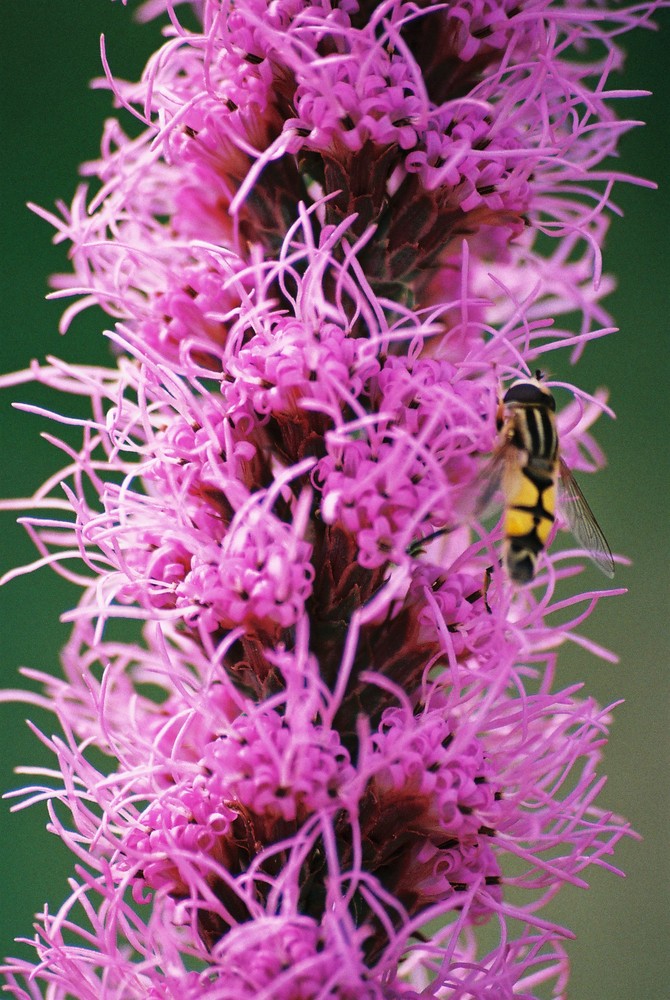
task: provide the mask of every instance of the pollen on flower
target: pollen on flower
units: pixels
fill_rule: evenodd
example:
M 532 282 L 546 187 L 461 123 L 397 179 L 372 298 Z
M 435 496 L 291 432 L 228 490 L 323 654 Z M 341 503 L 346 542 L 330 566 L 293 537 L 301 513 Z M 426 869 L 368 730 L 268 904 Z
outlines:
M 481 512 L 482 492 L 496 493 L 499 385 L 534 371 L 547 353 L 565 351 L 572 362 L 613 326 L 602 300 L 613 285 L 601 262 L 614 182 L 635 179 L 612 170 L 619 136 L 635 123 L 617 119 L 608 78 L 621 64 L 620 34 L 648 22 L 656 3 L 625 7 L 482 0 L 460 3 L 197 0 L 187 29 L 172 3 L 150 0 L 139 9 L 144 20 L 169 14 L 168 36 L 136 85 L 105 77 L 120 107 L 133 107 L 144 127 L 139 135 L 108 121 L 98 159 L 82 168 L 88 180 L 57 213 L 37 210 L 71 246 L 72 273 L 53 278 L 56 297 L 73 297 L 60 328 L 96 302 L 113 320 L 110 367 L 75 365 L 52 359 L 0 380 L 12 388 L 31 380 L 91 401 L 89 420 L 25 406 L 61 428 L 50 436 L 66 464 L 25 502 L 24 524 L 44 563 L 82 588 L 59 676 L 25 670 L 43 690 L 24 699 L 56 713 L 64 735 L 40 737 L 57 762 L 50 783 L 39 768 L 22 801 L 51 799 L 50 826 L 78 858 L 69 899 L 36 924 L 36 963 L 10 958 L 3 970 L 16 998 L 53 996 L 189 1000 L 435 1000 L 567 994 L 566 929 L 551 924 L 542 908 L 564 884 L 585 885 L 589 865 L 604 866 L 628 824 L 600 804 L 600 758 L 611 715 L 582 691 L 559 684 L 561 646 L 576 641 L 607 659 L 613 655 L 579 633 L 582 621 L 611 590 L 556 597 L 583 569 L 579 551 L 543 551 L 530 584 L 517 588 L 500 564 L 501 529 Z M 562 455 L 571 467 L 594 472 L 605 460 L 590 430 L 607 397 L 556 381 L 573 399 L 555 414 Z M 116 638 L 115 619 L 133 623 L 135 641 Z

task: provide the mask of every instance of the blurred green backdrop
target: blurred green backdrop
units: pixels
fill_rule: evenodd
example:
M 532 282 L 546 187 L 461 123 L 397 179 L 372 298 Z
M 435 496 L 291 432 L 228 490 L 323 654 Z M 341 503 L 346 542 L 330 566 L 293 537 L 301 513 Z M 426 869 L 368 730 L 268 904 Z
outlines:
M 614 549 L 632 556 L 632 569 L 619 569 L 616 583 L 630 588 L 629 596 L 603 604 L 588 624 L 587 634 L 620 653 L 621 663 L 611 667 L 570 646 L 561 652 L 561 681 L 581 678 L 603 705 L 622 698 L 603 769 L 611 776 L 602 802 L 628 817 L 644 839 L 622 843 L 615 859 L 627 872 L 627 880 L 594 870 L 591 891 L 565 891 L 555 905 L 554 916 L 570 923 L 579 937 L 571 946 L 573 969 L 571 996 L 593 1000 L 666 1000 L 670 995 L 669 837 L 670 686 L 668 622 L 669 356 L 666 328 L 670 307 L 670 74 L 667 70 L 670 20 L 667 9 L 658 18 L 665 31 L 640 33 L 628 39 L 629 61 L 621 86 L 654 90 L 654 97 L 621 102 L 619 114 L 650 122 L 624 138 L 621 148 L 621 169 L 657 180 L 659 192 L 623 185 L 614 194 L 626 217 L 614 221 L 605 250 L 605 269 L 618 275 L 619 288 L 608 303 L 622 332 L 590 346 L 575 378 L 586 389 L 608 384 L 619 420 L 598 425 L 599 438 L 609 457 L 609 469 L 587 482 L 588 495 Z M 105 324 L 99 314 L 85 313 L 64 339 L 57 334 L 60 304 L 44 302 L 47 275 L 64 267 L 64 249 L 50 245 L 51 229 L 24 207 L 28 199 L 50 208 L 57 198 L 71 199 L 79 163 L 97 154 L 102 119 L 112 112 L 109 94 L 87 89 L 88 80 L 100 74 L 98 37 L 104 32 L 114 73 L 135 79 L 158 39 L 156 25 L 135 25 L 130 9 L 108 0 L 29 0 L 28 4 L 4 3 L 0 25 L 0 74 L 2 81 L 2 272 L 0 372 L 24 367 L 31 358 L 53 353 L 70 360 L 106 363 L 108 349 L 99 334 Z M 12 816 L 7 802 L 0 804 L 1 870 L 0 956 L 18 951 L 12 937 L 31 934 L 32 915 L 47 902 L 53 910 L 65 896 L 71 858 L 45 830 L 42 805 Z M 57 671 L 57 652 L 68 634 L 57 615 L 75 602 L 75 592 L 48 570 L 0 589 L 0 684 L 15 687 L 19 665 Z M 0 392 L 0 496 L 27 495 L 59 464 L 57 453 L 38 437 L 47 422 L 11 409 L 11 401 L 38 398 L 32 387 Z M 0 789 L 10 789 L 22 783 L 12 772 L 19 763 L 52 763 L 25 726 L 25 714 L 52 733 L 52 718 L 15 706 L 0 705 L 2 739 Z M 0 571 L 34 558 L 34 551 L 12 514 L 0 513 Z

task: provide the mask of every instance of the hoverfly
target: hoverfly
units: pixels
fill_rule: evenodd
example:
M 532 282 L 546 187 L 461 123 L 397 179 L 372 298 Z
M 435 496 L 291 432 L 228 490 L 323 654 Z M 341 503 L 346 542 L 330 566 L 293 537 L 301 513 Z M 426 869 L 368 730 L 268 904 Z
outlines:
M 484 512 L 497 490 L 501 488 L 504 498 L 504 561 L 509 576 L 516 584 L 525 584 L 533 579 L 539 554 L 544 549 L 555 519 L 557 488 L 561 510 L 573 535 L 599 568 L 609 577 L 614 576 L 614 565 L 610 548 L 589 506 L 572 474 L 560 456 L 555 414 L 556 406 L 552 392 L 540 382 L 541 373 L 536 371 L 536 377 L 521 379 L 513 383 L 502 398 L 498 416 L 500 442 L 484 474 L 486 484 L 481 492 L 476 510 L 479 516 Z

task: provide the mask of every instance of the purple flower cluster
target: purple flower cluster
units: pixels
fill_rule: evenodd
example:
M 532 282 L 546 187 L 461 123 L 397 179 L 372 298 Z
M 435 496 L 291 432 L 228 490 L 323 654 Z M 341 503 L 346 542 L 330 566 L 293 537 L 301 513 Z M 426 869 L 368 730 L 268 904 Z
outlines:
M 577 689 L 555 684 L 557 648 L 570 639 L 608 656 L 576 630 L 607 590 L 558 597 L 556 585 L 582 572 L 579 552 L 545 553 L 533 584 L 517 589 L 497 564 L 500 526 L 488 530 L 475 517 L 482 469 L 495 444 L 499 381 L 530 373 L 549 351 L 566 348 L 576 361 L 588 341 L 609 331 L 599 257 L 615 174 L 609 159 L 628 123 L 614 116 L 607 79 L 622 61 L 616 37 L 648 20 L 653 8 L 510 0 L 439 2 L 198 0 L 199 30 L 186 30 L 168 0 L 153 0 L 143 16 L 170 15 L 165 40 L 137 85 L 107 79 L 116 97 L 144 126 L 133 138 L 108 122 L 100 159 L 83 170 L 100 183 L 48 218 L 71 247 L 73 273 L 56 277 L 57 296 L 75 296 L 62 328 L 85 306 L 98 303 L 113 320 L 114 363 L 106 370 L 51 361 L 4 380 L 9 385 L 30 378 L 90 399 L 91 418 L 81 422 L 81 443 L 60 442 L 68 464 L 31 498 L 25 524 L 44 562 L 83 587 L 60 679 L 30 670 L 44 694 L 26 697 L 56 712 L 64 736 L 41 737 L 58 761 L 56 784 L 22 793 L 50 801 L 50 824 L 79 860 L 69 899 L 37 925 L 35 965 L 16 959 L 4 966 L 8 989 L 18 998 L 49 998 L 170 1000 L 488 1000 L 565 993 L 567 932 L 541 911 L 564 884 L 585 885 L 583 869 L 603 864 L 628 825 L 596 804 L 608 714 Z M 606 401 L 566 385 L 574 395 L 557 417 L 563 454 L 573 468 L 591 471 L 603 460 L 588 430 Z M 478 926 L 498 926 L 498 943 L 482 946 Z

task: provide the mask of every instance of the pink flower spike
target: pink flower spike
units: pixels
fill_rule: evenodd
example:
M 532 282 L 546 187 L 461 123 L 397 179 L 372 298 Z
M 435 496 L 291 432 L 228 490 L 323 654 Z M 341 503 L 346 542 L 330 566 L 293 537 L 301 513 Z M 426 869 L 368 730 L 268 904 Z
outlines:
M 610 663 L 616 656 L 581 630 L 601 601 L 626 591 L 578 584 L 588 555 L 609 575 L 616 561 L 568 471 L 595 472 L 606 462 L 592 427 L 609 409 L 607 393 L 537 372 L 537 364 L 574 362 L 615 329 L 603 301 L 615 281 L 603 271 L 603 249 L 620 182 L 647 183 L 611 168 L 621 136 L 639 123 L 615 115 L 616 102 L 634 93 L 616 86 L 623 32 L 649 24 L 656 2 L 626 6 L 469 0 L 424 4 L 359 0 L 196 0 L 186 12 L 176 0 L 147 0 L 138 17 L 162 20 L 165 38 L 137 83 L 115 79 L 102 46 L 103 86 L 132 123 L 110 120 L 70 204 L 35 210 L 69 246 L 70 272 L 54 276 L 52 298 L 67 300 L 61 332 L 90 304 L 108 315 L 109 367 L 46 361 L 0 378 L 13 393 L 30 381 L 63 394 L 63 404 L 19 403 L 63 456 L 62 467 L 24 500 L 2 500 L 0 509 L 18 509 L 38 557 L 23 568 L 3 568 L 0 584 L 48 565 L 80 589 L 59 674 L 26 669 L 33 690 L 0 696 L 54 712 L 61 733 L 31 727 L 54 766 L 20 768 L 29 784 L 10 794 L 14 810 L 44 803 L 50 829 L 74 856 L 68 896 L 55 913 L 45 908 L 35 924 L 34 960 L 7 959 L 5 989 L 17 998 L 184 1000 L 484 1000 L 567 996 L 569 929 L 554 922 L 547 907 L 563 887 L 587 888 L 594 867 L 619 872 L 609 858 L 631 827 L 606 807 L 601 762 L 613 714 L 562 674 L 573 644 Z M 556 534 L 572 529 L 576 545 L 559 551 Z M 74 395 L 91 410 L 69 412 Z

